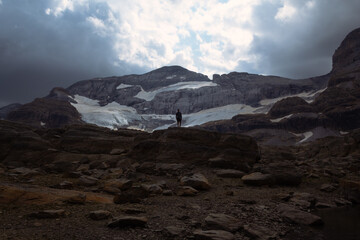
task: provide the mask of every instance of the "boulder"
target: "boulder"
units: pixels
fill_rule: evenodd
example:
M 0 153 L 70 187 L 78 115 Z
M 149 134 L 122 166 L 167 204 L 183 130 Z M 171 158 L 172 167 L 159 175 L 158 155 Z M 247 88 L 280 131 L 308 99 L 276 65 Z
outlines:
M 247 235 L 251 237 L 251 239 L 266 240 L 273 239 L 277 239 L 276 237 L 277 233 L 263 226 L 251 224 L 252 225 L 244 225 L 244 230 Z
M 168 226 L 163 229 L 163 234 L 168 237 L 173 238 L 180 237 L 185 231 L 185 229 L 180 227 L 174 226 Z
M 187 176 L 182 177 L 180 180 L 180 184 L 183 186 L 189 186 L 194 188 L 198 190 L 207 190 L 211 187 L 208 181 L 205 176 L 199 173 L 194 173 L 196 174 L 191 174 Z
M 283 161 L 281 162 L 276 162 L 268 164 L 266 167 L 262 168 L 263 172 L 271 175 L 274 181 L 274 184 L 288 186 L 298 186 L 302 181 L 303 174 L 299 168 L 295 166 L 292 162 L 288 161 Z
M 181 196 L 195 196 L 198 192 L 197 190 L 189 186 L 181 186 L 183 187 L 179 187 L 176 192 L 176 195 Z
M 97 185 L 98 181 L 98 179 L 90 176 L 81 176 L 78 181 L 78 184 L 83 186 L 90 187 L 96 185 Z
M 141 200 L 148 197 L 149 196 L 149 192 L 145 189 L 142 187 L 134 186 L 129 189 L 120 193 L 116 194 L 114 198 L 113 197 L 113 202 L 118 204 L 129 203 L 137 203 L 141 202 Z
M 162 194 L 163 192 L 163 190 L 159 185 L 155 184 L 142 184 L 141 187 L 143 188 L 151 194 Z
M 93 219 L 94 220 L 102 220 L 107 219 L 111 217 L 111 212 L 104 210 L 95 210 L 97 211 L 92 211 L 88 214 L 89 218 Z
M 332 192 L 336 190 L 336 186 L 332 184 L 322 184 L 320 188 L 321 191 L 328 192 Z
M 230 232 L 235 232 L 241 228 L 242 227 L 240 223 L 239 219 L 236 218 L 225 214 L 217 214 L 213 213 L 208 215 L 205 219 L 206 227 L 207 229 L 218 230 L 224 230 Z
M 264 174 L 260 172 L 255 172 L 244 176 L 241 178 L 244 183 L 250 185 L 258 186 L 267 185 L 271 185 L 275 182 L 274 181 L 271 174 Z
M 149 220 L 145 217 L 126 216 L 120 216 L 115 218 L 110 222 L 109 222 L 107 226 L 111 228 L 116 228 L 135 227 L 145 227 L 148 221 Z
M 235 238 L 235 236 L 231 233 L 226 231 L 220 230 L 205 230 L 207 231 L 200 230 L 196 230 L 193 232 L 195 240 L 234 240 Z
M 230 169 L 223 169 L 219 170 L 216 170 L 215 173 L 218 177 L 227 178 L 241 178 L 246 174 L 243 172 L 238 170 Z
M 279 211 L 281 216 L 285 219 L 298 224 L 315 226 L 316 225 L 322 225 L 323 223 L 322 219 L 320 217 L 310 213 L 296 209 L 293 207 L 289 205 L 285 204 L 280 204 L 278 208 L 278 212 Z
M 132 187 L 133 183 L 131 180 L 122 178 L 123 179 L 115 179 L 107 181 L 104 184 L 104 191 L 107 188 L 116 188 L 120 190 L 126 190 Z

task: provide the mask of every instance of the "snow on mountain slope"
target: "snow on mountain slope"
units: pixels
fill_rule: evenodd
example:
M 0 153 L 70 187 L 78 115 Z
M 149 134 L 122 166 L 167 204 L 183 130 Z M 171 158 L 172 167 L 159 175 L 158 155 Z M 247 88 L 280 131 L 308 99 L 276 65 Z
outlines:
M 277 102 L 283 99 L 290 97 L 298 97 L 302 98 L 309 103 L 310 103 L 314 100 L 316 96 L 326 90 L 326 88 L 320 90 L 313 92 L 315 91 L 308 92 L 304 92 L 297 94 L 284 96 L 276 98 L 268 99 L 264 99 L 260 101 L 260 105 L 265 106 L 272 105 Z
M 233 104 L 220 107 L 203 110 L 195 113 L 189 114 L 183 114 L 182 125 L 184 127 L 189 127 L 203 124 L 207 122 L 213 121 L 230 119 L 235 116 L 239 114 L 252 114 L 256 112 L 259 108 L 254 108 L 250 106 L 243 104 Z M 175 126 L 176 124 L 175 117 L 172 115 L 170 115 L 174 121 L 174 123 L 158 127 L 155 130 L 165 129 L 171 126 Z
M 123 83 L 116 87 L 117 90 L 121 89 L 130 88 L 128 87 L 133 87 L 133 85 L 123 84 Z
M 98 101 L 81 96 L 75 95 L 73 99 L 77 102 L 75 103 L 71 103 L 81 115 L 83 121 L 105 127 L 113 129 L 124 127 L 134 128 L 146 130 L 159 129 L 163 129 L 176 124 L 174 115 L 141 114 L 137 113 L 136 109 L 113 102 L 104 106 L 99 105 Z M 202 124 L 211 121 L 230 119 L 234 116 L 241 113 L 244 114 L 249 114 L 254 113 L 259 109 L 243 104 L 233 104 L 220 107 L 203 110 L 196 113 L 188 114 L 183 114 L 183 126 L 188 127 Z M 146 123 L 157 126 L 151 129 L 147 126 Z M 162 124 L 165 121 L 171 122 L 167 124 Z
M 99 101 L 90 99 L 79 95 L 75 95 L 74 99 L 77 103 L 71 103 L 81 115 L 83 121 L 112 129 L 123 127 L 140 129 L 149 131 L 163 129 L 167 128 L 176 124 L 175 118 L 173 114 L 139 114 L 135 108 L 112 102 L 104 106 L 100 106 Z M 183 114 L 183 119 L 182 126 L 187 127 L 203 124 L 210 121 L 225 120 L 230 119 L 239 114 L 245 114 L 266 113 L 274 103 L 284 98 L 267 99 L 260 102 L 261 106 L 256 108 L 245 104 L 232 104 L 219 107 L 206 109 L 201 111 L 189 114 Z M 135 96 L 144 99 L 148 101 L 152 100 L 157 93 L 168 91 L 174 91 L 182 89 L 195 89 L 207 86 L 216 86 L 216 83 L 208 82 L 192 82 L 181 82 L 151 91 L 147 92 L 143 90 Z M 293 95 L 303 97 L 309 101 L 322 90 L 315 92 L 310 92 Z M 117 89 L 132 87 L 132 85 L 120 84 Z M 273 122 L 281 121 L 284 117 L 279 119 L 272 119 Z
M 93 100 L 79 95 L 75 95 L 74 100 L 78 103 L 71 103 L 77 110 L 82 116 L 82 120 L 88 123 L 95 124 L 99 126 L 107 127 L 112 129 L 121 126 L 127 126 L 132 122 L 136 120 L 140 121 L 141 117 L 137 113 L 135 109 L 131 107 L 121 105 L 117 103 L 113 102 L 105 106 L 100 106 L 97 100 Z
M 204 87 L 213 86 L 217 86 L 217 84 L 212 82 L 188 81 L 190 82 L 181 82 L 157 89 L 158 90 L 150 91 L 148 92 L 142 89 L 135 97 L 149 101 L 153 100 L 158 93 L 164 92 L 175 91 L 183 89 L 198 89 Z

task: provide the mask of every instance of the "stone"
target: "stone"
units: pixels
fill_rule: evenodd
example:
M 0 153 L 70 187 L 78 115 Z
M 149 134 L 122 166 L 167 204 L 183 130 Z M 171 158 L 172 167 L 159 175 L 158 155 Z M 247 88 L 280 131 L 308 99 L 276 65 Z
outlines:
M 163 192 L 163 190 L 159 185 L 155 184 L 142 184 L 141 187 L 143 188 L 151 194 L 162 194 Z
M 174 226 L 168 226 L 163 229 L 163 233 L 165 236 L 172 237 L 178 237 L 184 233 L 185 231 L 185 229 L 180 227 Z
M 126 216 L 120 216 L 115 218 L 110 222 L 109 222 L 107 226 L 111 228 L 116 228 L 135 227 L 145 227 L 148 221 L 149 220 L 145 217 Z
M 230 169 L 223 169 L 219 170 L 216 170 L 215 173 L 218 177 L 229 178 L 241 178 L 246 174 L 243 172 L 238 170 Z
M 213 213 L 208 215 L 205 219 L 205 221 L 207 229 L 218 230 L 223 230 L 231 232 L 236 232 L 237 230 L 241 228 L 241 223 L 240 225 L 239 219 L 236 218 L 225 214 L 217 214 Z
M 41 173 L 37 170 L 27 168 L 23 167 L 18 167 L 20 168 L 16 168 L 9 171 L 11 173 L 17 174 L 21 175 L 25 177 L 32 177 L 37 176 L 43 174 Z
M 285 204 L 280 204 L 278 208 L 278 210 L 283 218 L 291 221 L 298 224 L 315 226 L 316 225 L 322 225 L 323 223 L 322 219 L 320 217 L 310 213 L 296 209 L 293 207 L 289 205 Z
M 141 202 L 141 200 L 148 197 L 149 196 L 149 192 L 147 191 L 142 187 L 134 187 L 133 185 L 133 187 L 114 196 L 113 202 L 119 204 L 131 202 L 129 203 L 137 203 Z
M 98 210 L 94 211 L 91 211 L 88 216 L 90 216 L 88 217 L 94 220 L 102 220 L 110 218 L 112 214 L 111 213 L 111 212 L 104 210 Z
M 64 201 L 71 204 L 85 204 L 86 200 L 86 194 L 80 193 L 78 194 L 77 194 L 73 196 L 71 196 Z
M 303 192 L 295 192 L 294 194 L 293 192 L 291 199 L 290 197 L 290 202 L 294 203 L 296 205 L 306 209 L 314 207 L 317 201 L 317 199 L 316 197 L 309 193 Z
M 252 225 L 245 225 L 243 226 L 245 233 L 253 239 L 263 240 L 276 239 L 277 239 L 276 237 L 277 233 L 263 226 L 251 224 Z
M 98 181 L 98 179 L 90 176 L 81 176 L 78 181 L 79 184 L 83 186 L 89 187 L 97 185 Z
M 220 230 L 205 230 L 207 231 L 200 230 L 196 230 L 193 232 L 195 240 L 234 240 L 235 238 L 235 236 L 231 233 L 226 231 Z
M 154 174 L 155 172 L 156 164 L 152 162 L 145 162 L 140 165 L 140 166 L 136 168 L 136 171 L 139 172 L 147 174 Z
M 287 161 L 283 161 L 281 162 L 277 162 L 271 163 L 264 167 L 262 172 L 269 174 L 271 174 L 274 184 L 288 186 L 297 186 L 301 184 L 303 175 L 301 169 L 295 166 L 293 162 Z
M 156 171 L 161 175 L 166 174 L 178 174 L 180 170 L 184 168 L 184 166 L 183 164 L 171 163 L 157 163 L 155 166 Z
M 176 192 L 176 195 L 181 196 L 195 196 L 198 192 L 197 190 L 189 186 L 181 186 L 183 187 L 179 187 Z
M 163 193 L 164 196 L 172 196 L 173 195 L 173 191 L 171 190 L 164 190 Z
M 132 187 L 133 183 L 131 180 L 122 178 L 123 179 L 115 179 L 107 181 L 104 184 L 104 188 L 116 188 L 120 190 L 126 190 Z
M 328 208 L 334 208 L 337 206 L 334 204 L 322 202 L 317 202 L 319 203 L 316 203 L 315 207 L 319 209 Z
M 88 164 L 82 164 L 75 170 L 78 172 L 84 172 L 89 170 L 90 169 L 90 165 Z
M 336 186 L 335 186 L 332 184 L 322 184 L 320 188 L 321 191 L 328 192 L 332 192 L 336 190 Z
M 339 199 L 335 199 L 334 201 L 337 206 L 343 206 L 352 205 L 352 202 L 342 198 L 337 198 Z
M 360 203 L 360 181 L 355 180 L 343 179 L 340 181 L 340 185 L 343 192 L 346 197 L 346 199 L 354 203 Z
M 110 151 L 110 155 L 119 155 L 126 152 L 126 150 L 122 148 L 115 148 Z
M 244 183 L 250 185 L 258 186 L 267 185 L 272 185 L 274 182 L 272 178 L 271 174 L 264 174 L 260 172 L 255 172 L 244 176 L 241 178 Z
M 180 184 L 183 186 L 189 186 L 194 188 L 198 190 L 207 190 L 211 187 L 208 181 L 205 176 L 199 173 L 196 173 L 194 174 L 182 177 L 180 180 Z
M 34 213 L 29 214 L 29 217 L 40 219 L 48 219 L 64 217 L 66 216 L 66 214 L 65 210 L 61 209 L 57 210 L 44 210 Z

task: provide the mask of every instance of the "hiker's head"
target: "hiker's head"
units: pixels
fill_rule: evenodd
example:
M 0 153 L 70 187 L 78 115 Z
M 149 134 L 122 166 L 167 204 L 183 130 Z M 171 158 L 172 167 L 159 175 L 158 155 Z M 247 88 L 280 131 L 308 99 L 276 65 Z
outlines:
M 179 108 L 177 111 L 178 112 L 180 112 Z

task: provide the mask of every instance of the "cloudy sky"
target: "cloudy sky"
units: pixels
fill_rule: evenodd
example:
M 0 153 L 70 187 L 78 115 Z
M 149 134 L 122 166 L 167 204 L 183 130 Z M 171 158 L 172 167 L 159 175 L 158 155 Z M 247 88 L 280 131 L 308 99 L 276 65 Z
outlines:
M 15 102 L 29 102 L 35 97 L 45 96 L 54 86 L 66 87 L 79 80 L 92 78 L 135 73 L 143 73 L 165 65 L 180 65 L 194 71 L 206 74 L 210 77 L 215 73 L 226 73 L 234 71 L 276 75 L 293 78 L 304 78 L 328 73 L 331 68 L 331 56 L 348 32 L 360 26 L 360 0 L 208 0 L 204 1 L 190 0 L 23 0 L 0 0 L 0 106 Z

